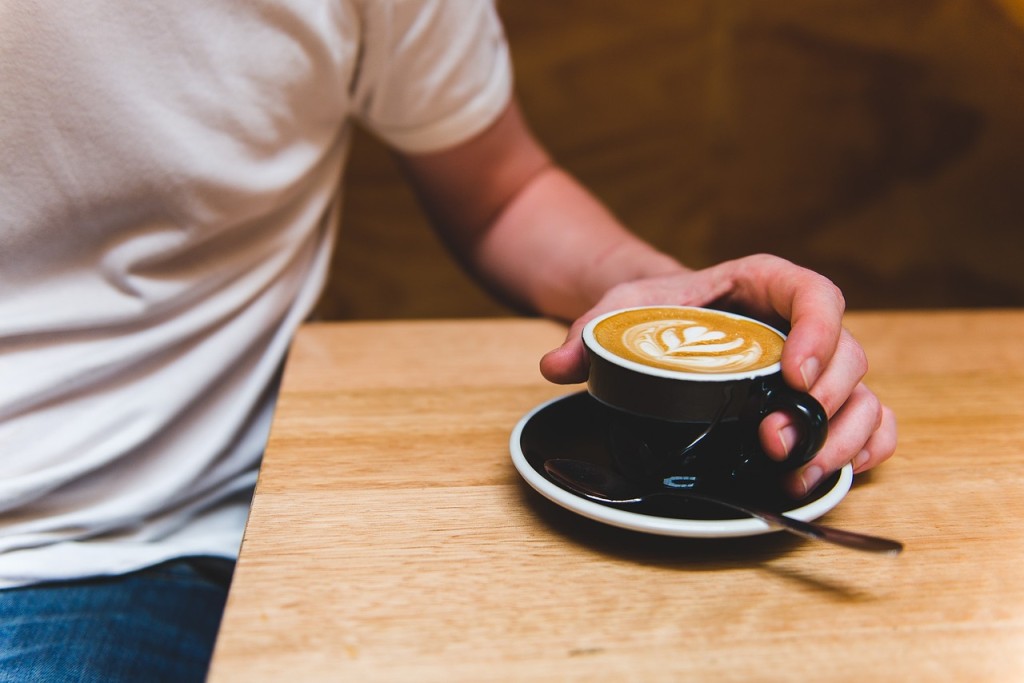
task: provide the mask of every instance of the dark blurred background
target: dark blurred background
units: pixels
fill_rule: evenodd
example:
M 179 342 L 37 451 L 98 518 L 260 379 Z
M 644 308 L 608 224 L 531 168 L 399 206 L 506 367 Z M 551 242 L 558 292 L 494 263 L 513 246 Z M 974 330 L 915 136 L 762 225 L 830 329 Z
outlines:
M 783 4 L 749 0 L 674 0 L 666 3 L 625 0 L 504 0 L 499 5 L 514 54 L 518 92 L 531 125 L 560 162 L 584 182 L 639 234 L 694 268 L 762 250 L 778 254 L 827 275 L 844 289 L 850 309 L 1024 306 L 1024 0 L 789 0 Z M 357 136 L 347 177 L 342 233 L 330 281 L 318 313 L 328 319 L 507 315 L 511 312 L 489 299 L 453 264 L 429 229 L 388 155 L 373 138 Z

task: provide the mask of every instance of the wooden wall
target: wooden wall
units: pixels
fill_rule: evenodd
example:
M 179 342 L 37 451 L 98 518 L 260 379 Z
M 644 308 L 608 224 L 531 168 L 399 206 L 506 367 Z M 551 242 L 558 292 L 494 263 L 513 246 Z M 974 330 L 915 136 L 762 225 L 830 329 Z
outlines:
M 777 3 L 758 0 L 503 0 L 500 5 L 516 63 L 517 89 L 533 127 L 560 162 L 583 180 L 641 235 L 695 267 L 758 251 L 777 253 L 828 275 L 845 290 L 850 308 L 1024 306 L 1024 0 L 789 0 Z M 369 137 L 357 138 L 348 177 L 343 230 L 331 280 L 319 310 L 327 318 L 473 316 L 509 313 L 482 294 L 448 259 L 427 227 L 386 153 Z

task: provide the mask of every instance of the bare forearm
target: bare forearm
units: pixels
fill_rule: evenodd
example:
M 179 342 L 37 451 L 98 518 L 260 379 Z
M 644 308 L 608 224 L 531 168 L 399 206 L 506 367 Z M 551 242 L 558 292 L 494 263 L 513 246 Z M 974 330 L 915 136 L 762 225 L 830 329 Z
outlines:
M 609 211 L 571 177 L 556 166 L 528 130 L 514 102 L 489 129 L 458 147 L 431 154 L 398 157 L 439 233 L 466 268 L 497 295 L 519 307 L 570 321 L 588 310 L 615 284 L 683 270 L 680 265 L 628 232 Z
M 591 308 L 615 284 L 686 270 L 677 261 L 659 252 L 626 230 L 610 212 L 570 176 L 555 166 L 547 166 L 539 171 L 507 204 L 475 246 L 471 261 L 479 273 L 485 273 L 489 284 L 519 304 L 548 316 L 572 320 Z

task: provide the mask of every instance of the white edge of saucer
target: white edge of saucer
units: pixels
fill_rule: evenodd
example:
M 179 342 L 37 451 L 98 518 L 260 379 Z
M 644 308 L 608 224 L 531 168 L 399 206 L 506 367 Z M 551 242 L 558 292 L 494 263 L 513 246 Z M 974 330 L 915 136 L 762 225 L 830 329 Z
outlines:
M 536 491 L 558 505 L 590 519 L 621 528 L 658 535 L 700 538 L 716 538 L 748 536 L 780 531 L 759 519 L 693 520 L 653 516 L 610 507 L 582 498 L 563 489 L 547 479 L 529 463 L 521 447 L 522 432 L 532 417 L 550 405 L 575 395 L 571 394 L 544 402 L 522 417 L 515 427 L 510 437 L 510 450 L 513 464 L 525 481 Z M 853 481 L 852 467 L 848 464 L 841 469 L 839 479 L 825 495 L 801 507 L 785 511 L 786 516 L 805 521 L 815 520 L 833 509 L 848 493 Z

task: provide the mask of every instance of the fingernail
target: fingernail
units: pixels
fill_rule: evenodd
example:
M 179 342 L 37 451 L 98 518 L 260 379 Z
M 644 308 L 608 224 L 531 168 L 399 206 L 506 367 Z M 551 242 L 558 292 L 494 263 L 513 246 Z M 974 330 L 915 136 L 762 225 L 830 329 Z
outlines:
M 819 361 L 814 357 L 809 357 L 800 365 L 800 371 L 804 384 L 804 388 L 809 391 L 818 377 L 820 366 Z
M 793 445 L 799 435 L 799 431 L 794 425 L 788 425 L 778 429 L 777 436 L 783 448 L 784 454 L 787 455 L 791 452 Z
M 805 495 L 808 493 L 818 484 L 822 477 L 823 471 L 818 465 L 812 465 L 805 470 L 801 477 L 801 486 Z
M 787 455 L 789 454 L 791 446 L 789 441 L 785 433 L 785 428 L 781 428 L 777 430 L 777 436 L 782 446 L 783 452 Z
M 866 450 L 862 450 L 853 458 L 852 462 L 852 466 L 854 471 L 859 471 L 862 466 L 867 462 L 870 456 L 869 452 Z

